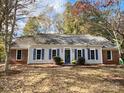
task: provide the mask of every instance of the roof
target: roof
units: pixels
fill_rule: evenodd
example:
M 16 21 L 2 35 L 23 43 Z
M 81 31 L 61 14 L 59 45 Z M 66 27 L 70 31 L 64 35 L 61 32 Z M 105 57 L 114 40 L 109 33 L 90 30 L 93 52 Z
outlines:
M 90 45 L 96 46 L 100 45 L 98 46 L 110 47 L 108 48 L 113 47 L 115 47 L 113 43 L 112 43 L 108 40 L 105 38 L 100 36 L 84 35 L 69 35 L 53 34 L 39 34 L 35 36 L 23 36 L 16 39 L 12 46 L 15 47 L 21 47 L 25 48 L 32 45 L 43 44 L 52 44 L 56 45 L 54 44 L 67 45 Z

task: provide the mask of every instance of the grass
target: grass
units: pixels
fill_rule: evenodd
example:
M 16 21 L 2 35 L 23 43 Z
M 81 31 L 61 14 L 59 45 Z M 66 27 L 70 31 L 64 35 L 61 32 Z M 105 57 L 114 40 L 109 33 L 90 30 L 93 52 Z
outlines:
M 17 66 L 13 66 L 12 65 L 10 74 L 7 76 L 5 76 L 2 70 L 2 67 L 0 67 L 0 93 L 124 93 L 124 67 L 112 66 L 73 66 L 53 67 L 35 66 L 31 65 L 29 66 L 19 65 Z

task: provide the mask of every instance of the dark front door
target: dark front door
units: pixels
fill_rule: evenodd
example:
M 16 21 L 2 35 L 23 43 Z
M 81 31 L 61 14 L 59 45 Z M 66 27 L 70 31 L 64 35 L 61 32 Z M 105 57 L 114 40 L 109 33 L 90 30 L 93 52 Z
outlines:
M 70 64 L 70 49 L 65 49 L 65 64 Z

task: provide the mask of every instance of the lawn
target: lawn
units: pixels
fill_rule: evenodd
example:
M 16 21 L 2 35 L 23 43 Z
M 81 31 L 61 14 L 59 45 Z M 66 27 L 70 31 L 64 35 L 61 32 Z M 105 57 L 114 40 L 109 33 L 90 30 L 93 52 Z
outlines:
M 11 67 L 12 70 L 8 76 L 5 76 L 2 70 L 3 66 L 0 67 L 0 93 L 124 93 L 124 67 L 114 66 L 61 66 L 63 67 L 56 66 L 58 67 L 50 66 L 42 66 L 38 65 L 36 66 L 32 65 L 28 66 L 21 65 L 16 65 Z

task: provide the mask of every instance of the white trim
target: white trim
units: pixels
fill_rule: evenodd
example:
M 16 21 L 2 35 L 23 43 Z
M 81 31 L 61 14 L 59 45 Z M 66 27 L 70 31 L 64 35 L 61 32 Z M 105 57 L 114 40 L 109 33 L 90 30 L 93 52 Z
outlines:
M 22 49 L 17 49 L 16 52 L 16 61 L 22 61 Z M 21 59 L 17 59 L 18 51 L 21 50 Z
M 35 58 L 36 56 L 35 61 L 42 61 L 42 49 L 41 48 L 37 48 L 36 50 L 36 54 Z M 37 50 L 40 50 L 41 51 L 40 58 L 41 59 L 37 59 Z
M 95 61 L 99 60 L 99 50 L 95 48 L 89 48 L 90 50 L 90 59 L 87 60 L 93 60 Z M 95 51 L 94 52 L 94 59 L 91 59 L 91 50 Z M 98 52 L 98 59 L 96 59 L 96 49 Z M 88 52 L 88 51 L 87 50 L 87 52 Z
M 42 60 L 42 49 L 44 49 L 44 55 L 45 55 L 45 48 L 33 48 L 33 50 L 36 49 L 36 56 L 35 56 L 35 60 L 33 59 L 33 61 L 43 61 L 45 58 Z M 40 59 L 37 59 L 37 50 L 41 50 L 41 55 L 40 55 Z M 33 52 L 34 53 L 34 52 Z M 34 55 L 34 54 L 33 55 Z
M 83 56 L 82 53 L 82 49 L 81 48 L 77 48 L 77 52 L 76 56 L 77 54 L 77 59 L 79 59 L 78 56 L 78 50 L 81 50 L 81 58 Z
M 113 59 L 113 55 L 111 50 L 107 50 L 107 52 L 110 51 L 111 59 L 108 59 L 108 53 L 107 56 L 107 61 L 112 61 Z
M 54 49 L 55 51 L 56 49 L 56 57 L 57 55 L 57 49 L 61 49 L 59 48 L 49 48 L 48 51 L 48 60 L 52 60 L 53 58 L 53 53 L 52 55 Z M 49 59 L 49 49 L 51 49 L 51 59 Z
M 56 51 L 56 55 L 57 57 L 57 49 L 56 48 L 52 48 L 51 51 L 51 60 L 53 57 L 53 50 L 55 50 Z
M 90 60 L 96 60 L 96 53 L 95 49 L 90 49 Z M 94 59 L 91 59 L 91 51 L 94 51 Z

